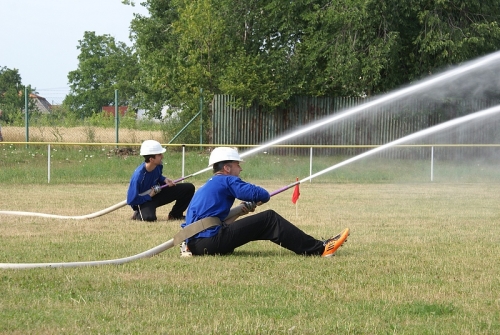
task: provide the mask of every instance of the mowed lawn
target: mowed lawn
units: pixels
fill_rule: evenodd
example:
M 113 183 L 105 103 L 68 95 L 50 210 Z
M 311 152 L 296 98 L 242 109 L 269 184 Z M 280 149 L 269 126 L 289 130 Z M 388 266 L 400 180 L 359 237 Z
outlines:
M 296 207 L 291 201 L 292 189 L 278 194 L 256 211 L 274 210 L 313 236 L 324 239 L 347 227 L 351 228 L 351 236 L 335 257 L 326 259 L 296 255 L 268 241 L 253 242 L 238 249 L 231 256 L 180 258 L 177 246 L 156 256 L 119 265 L 68 268 L 0 269 L 0 333 L 5 334 L 499 334 L 500 328 L 500 183 L 342 183 L 314 181 L 300 184 L 300 197 Z M 130 221 L 131 209 L 124 207 L 95 219 L 85 220 L 65 220 L 0 214 L 0 263 L 71 262 L 116 259 L 141 253 L 170 239 L 179 228 L 180 222 L 165 222 L 170 205 L 158 211 L 160 221 L 153 223 Z M 0 210 L 37 212 L 73 216 L 93 213 L 125 200 L 126 184 L 17 185 L 8 183 L 0 185 Z M 273 192 L 285 185 L 279 181 L 253 180 Z

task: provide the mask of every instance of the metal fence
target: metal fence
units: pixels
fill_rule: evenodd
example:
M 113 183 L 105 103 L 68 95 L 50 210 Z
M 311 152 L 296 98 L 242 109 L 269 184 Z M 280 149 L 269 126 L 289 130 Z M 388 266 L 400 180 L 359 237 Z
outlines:
M 464 115 L 476 112 L 497 104 L 499 101 L 447 99 L 446 101 L 407 99 L 389 103 L 370 108 L 362 108 L 370 99 L 337 97 L 296 97 L 287 103 L 285 107 L 268 110 L 256 105 L 238 109 L 233 107 L 235 99 L 226 95 L 215 95 L 211 105 L 211 128 L 209 132 L 209 145 L 223 145 L 252 146 L 262 144 L 301 129 L 315 123 L 339 117 L 336 121 L 327 122 L 321 127 L 281 142 L 282 146 L 275 146 L 269 149 L 270 153 L 288 155 L 309 155 L 308 146 L 321 146 L 315 150 L 315 155 L 335 155 L 350 156 L 362 153 L 374 146 L 380 146 L 418 131 Z M 159 130 L 141 130 L 122 126 L 118 123 L 116 128 L 106 128 L 95 126 L 65 127 L 59 126 L 39 126 L 33 121 L 28 128 L 22 127 L 5 126 L 1 128 L 4 142 L 24 142 L 29 135 L 29 142 L 50 142 L 139 144 L 146 139 L 153 139 L 166 144 L 170 139 L 166 132 Z M 471 123 L 462 127 L 423 138 L 415 144 L 421 144 L 420 149 L 387 151 L 383 153 L 384 157 L 403 158 L 429 158 L 429 152 L 425 145 L 449 145 L 464 144 L 456 149 L 446 151 L 449 158 L 479 156 L 483 154 L 482 144 L 500 144 L 500 117 L 493 117 L 484 122 Z M 490 153 L 499 154 L 495 148 Z
M 498 168 L 500 144 L 480 145 L 397 145 L 383 149 L 382 154 L 370 154 L 369 150 L 375 151 L 383 148 L 378 146 L 349 146 L 350 150 L 365 149 L 363 154 L 338 157 L 326 157 L 317 154 L 326 149 L 339 149 L 328 146 L 278 145 L 266 148 L 264 153 L 261 146 L 227 144 L 238 147 L 245 159 L 245 175 L 253 170 L 254 177 L 262 168 L 262 162 L 273 171 L 273 175 L 291 178 L 290 174 L 301 170 L 301 178 L 309 178 L 304 175 L 306 163 L 309 168 L 309 176 L 313 178 L 319 174 L 329 172 L 355 162 L 359 162 L 351 173 L 343 170 L 333 178 L 338 182 L 357 182 L 365 180 L 380 182 L 395 181 L 416 182 L 431 181 L 498 182 L 500 175 Z M 128 181 L 129 173 L 142 161 L 139 155 L 138 145 L 121 144 L 117 149 L 113 144 L 65 143 L 12 143 L 4 142 L 0 144 L 0 178 L 18 178 L 1 174 L 3 168 L 12 168 L 12 162 L 16 165 L 22 160 L 24 166 L 29 166 L 29 175 L 22 175 L 23 182 L 29 181 L 38 175 L 37 182 L 41 182 L 40 175 L 46 172 L 48 184 L 53 180 L 59 182 L 67 180 L 74 180 L 73 174 L 88 175 L 87 167 L 99 161 L 99 166 L 107 168 L 97 171 L 100 177 L 108 175 L 110 179 Z M 210 155 L 209 151 L 214 145 L 205 145 L 203 152 L 186 151 L 186 147 L 198 147 L 199 144 L 185 145 L 167 144 L 168 149 L 178 149 L 176 155 L 166 156 L 170 164 L 167 171 L 177 177 L 194 177 L 206 180 L 200 173 L 210 171 L 206 167 Z M 299 149 L 309 154 L 302 157 L 293 156 L 285 157 L 269 154 L 273 149 L 293 149 Z M 469 148 L 480 154 L 474 159 L 449 159 L 458 155 L 452 153 Z M 261 154 L 253 159 L 248 159 L 247 154 L 251 151 Z M 406 153 L 406 158 L 415 158 L 419 159 L 397 159 Z M 425 152 L 425 155 L 415 155 L 414 152 Z M 283 165 L 288 160 L 291 167 Z M 252 161 L 258 162 L 251 169 Z M 91 172 L 96 173 L 96 169 L 90 169 Z M 70 165 L 71 174 L 67 172 Z M 434 179 L 436 170 L 438 178 Z
M 234 98 L 224 95 L 214 96 L 212 107 L 212 143 L 229 144 L 233 143 L 248 144 L 263 143 L 292 132 L 314 122 L 340 117 L 339 119 L 306 134 L 294 137 L 281 144 L 319 145 L 329 146 L 315 152 L 322 155 L 355 155 L 365 151 L 371 146 L 382 145 L 457 117 L 473 113 L 498 104 L 496 100 L 448 100 L 444 101 L 408 99 L 384 104 L 377 107 L 356 110 L 356 106 L 361 106 L 370 100 L 359 98 L 330 98 L 296 97 L 284 108 L 280 108 L 270 111 L 255 105 L 249 108 L 233 109 Z M 492 144 L 500 143 L 499 129 L 500 121 L 497 116 L 484 121 L 458 128 L 422 139 L 422 143 L 469 144 Z M 429 152 L 423 146 L 421 150 L 398 151 L 397 153 L 385 153 L 385 155 L 396 155 L 400 158 L 428 158 Z M 451 158 L 466 155 L 481 155 L 481 148 L 464 146 L 456 150 L 447 150 Z M 297 147 L 272 149 L 272 153 L 306 155 L 308 151 Z

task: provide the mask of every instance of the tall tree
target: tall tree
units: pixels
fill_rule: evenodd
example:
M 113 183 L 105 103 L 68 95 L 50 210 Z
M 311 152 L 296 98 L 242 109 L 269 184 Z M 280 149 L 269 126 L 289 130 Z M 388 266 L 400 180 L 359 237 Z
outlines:
M 93 32 L 86 31 L 77 48 L 81 51 L 78 57 L 79 62 L 78 69 L 69 73 L 68 78 L 71 90 L 63 103 L 67 108 L 78 113 L 83 117 L 101 111 L 102 106 L 114 105 L 114 91 L 119 90 L 119 105 L 127 105 L 135 95 L 139 69 L 137 56 L 132 49 L 122 42 L 117 42 L 111 35 L 97 35 Z
M 237 95 L 248 104 L 260 97 L 267 105 L 277 105 L 290 96 L 289 85 L 293 80 L 293 70 L 291 66 L 295 45 L 299 37 L 294 17 L 300 10 L 300 5 L 282 6 L 279 0 L 263 7 L 260 1 L 202 0 L 193 1 L 179 0 L 167 1 L 149 0 L 144 3 L 149 10 L 150 16 L 137 16 L 132 23 L 132 29 L 141 62 L 142 99 L 141 103 L 158 110 L 161 106 L 155 104 L 170 104 L 180 100 L 183 104 L 194 96 L 200 88 L 204 88 L 208 102 L 213 94 L 224 93 Z
M 166 105 L 181 107 L 185 110 L 184 117 L 190 117 L 198 110 L 200 89 L 203 89 L 205 100 L 209 101 L 212 94 L 220 92 L 219 83 L 230 50 L 226 46 L 224 21 L 217 8 L 217 0 L 187 1 L 183 0 L 163 1 L 150 0 L 145 3 L 150 13 L 149 17 L 137 15 L 131 25 L 135 46 L 140 57 L 141 77 L 140 91 L 136 100 L 142 106 L 150 110 L 153 115 L 159 116 L 159 111 Z
M 134 99 L 141 107 L 150 111 L 151 116 L 159 117 L 162 107 L 168 105 L 180 105 L 183 99 L 176 99 L 183 90 L 177 83 L 177 76 L 179 72 L 176 66 L 178 55 L 178 37 L 174 32 L 173 25 L 178 19 L 178 12 L 174 2 L 169 0 L 161 1 L 152 1 L 148 0 L 143 4 L 148 10 L 150 16 L 137 15 L 131 23 L 131 29 L 135 47 L 140 59 L 139 91 Z
M 341 0 L 341 1 L 318 3 L 311 3 L 311 10 L 301 14 L 306 23 L 296 55 L 303 67 L 298 70 L 300 87 L 303 94 L 318 96 L 325 95 L 361 95 L 366 89 L 367 81 L 363 77 L 363 73 L 372 80 L 375 73 L 370 71 L 377 71 L 378 65 L 373 70 L 365 69 L 363 62 L 370 50 L 368 41 L 373 38 L 374 32 L 366 27 L 367 16 L 365 12 L 361 1 L 353 0 Z M 371 58 L 372 63 L 376 63 L 376 58 Z
M 221 82 L 221 89 L 224 93 L 236 96 L 241 104 L 249 105 L 253 102 L 258 101 L 265 106 L 276 106 L 281 104 L 296 93 L 297 71 L 302 67 L 296 60 L 297 47 L 301 41 L 305 27 L 301 14 L 309 10 L 305 0 L 284 2 L 280 1 L 271 1 L 265 3 L 261 1 L 226 1 L 222 8 L 227 11 L 224 15 L 228 29 L 226 35 L 236 37 L 232 39 L 233 50 Z
M 414 75 L 431 73 L 436 69 L 452 64 L 456 64 L 498 50 L 500 46 L 500 7 L 496 1 L 488 0 L 479 0 L 423 1 L 417 2 L 418 6 L 414 11 L 420 25 L 420 29 L 416 34 L 413 42 L 417 47 L 417 53 L 412 56 L 415 66 Z
M 7 123 L 11 123 L 20 118 L 25 106 L 25 87 L 22 83 L 21 75 L 19 73 L 17 69 L 10 69 L 4 66 L 5 67 L 0 67 L 0 109 L 2 112 L 1 119 Z M 33 110 L 34 102 L 30 101 L 31 110 Z M 28 85 L 28 92 L 31 92 L 31 87 Z
M 500 49 L 500 7 L 491 0 L 443 0 L 439 1 L 419 0 L 296 0 L 292 1 L 272 0 L 145 0 L 150 13 L 150 17 L 137 17 L 131 24 L 141 62 L 141 86 L 143 101 L 152 104 L 176 100 L 183 103 L 200 87 L 204 88 L 209 102 L 211 95 L 219 93 L 232 94 L 238 98 L 238 103 L 248 105 L 255 101 L 268 106 L 278 106 L 293 95 L 336 96 L 342 95 L 361 96 L 383 93 L 444 68 Z

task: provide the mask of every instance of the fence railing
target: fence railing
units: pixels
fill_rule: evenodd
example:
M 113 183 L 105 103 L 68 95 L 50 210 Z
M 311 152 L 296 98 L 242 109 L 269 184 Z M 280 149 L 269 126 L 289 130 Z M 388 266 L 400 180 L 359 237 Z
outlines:
M 500 144 L 410 144 L 406 145 L 395 145 L 373 155 L 377 159 L 400 160 L 402 156 L 407 160 L 429 161 L 429 181 L 434 181 L 434 170 L 437 162 L 453 160 L 462 161 L 474 157 L 495 162 L 500 161 Z M 354 152 L 365 153 L 372 149 L 380 147 L 379 145 L 274 145 L 259 151 L 255 149 L 263 146 L 255 145 L 238 144 L 229 146 L 237 148 L 242 154 L 250 148 L 256 153 L 263 153 L 271 156 L 273 150 L 296 149 L 301 149 L 301 153 L 307 150 L 309 159 L 309 176 L 318 172 L 314 164 L 316 159 L 325 156 L 318 153 L 328 149 L 345 150 L 351 154 L 340 155 L 340 161 L 350 159 L 360 154 Z M 117 147 L 114 154 L 121 155 L 138 155 L 138 148 L 141 144 L 123 143 L 94 143 L 32 142 L 0 142 L 0 147 L 9 145 L 26 147 L 33 146 L 47 146 L 47 183 L 51 181 L 51 151 L 59 146 L 70 147 Z M 182 179 L 186 176 L 185 169 L 186 148 L 198 148 L 200 144 L 162 144 L 166 147 L 175 149 L 181 153 L 182 157 L 181 161 Z M 203 145 L 207 162 L 212 147 L 220 146 L 220 144 Z M 472 150 L 476 155 L 471 155 Z

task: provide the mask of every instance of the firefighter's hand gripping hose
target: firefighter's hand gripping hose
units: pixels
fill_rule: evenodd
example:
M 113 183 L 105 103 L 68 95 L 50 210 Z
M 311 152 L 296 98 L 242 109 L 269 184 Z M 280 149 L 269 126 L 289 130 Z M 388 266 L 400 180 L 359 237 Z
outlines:
M 161 186 L 159 185 L 155 185 L 152 187 L 152 191 L 153 191 L 155 195 L 161 192 Z

